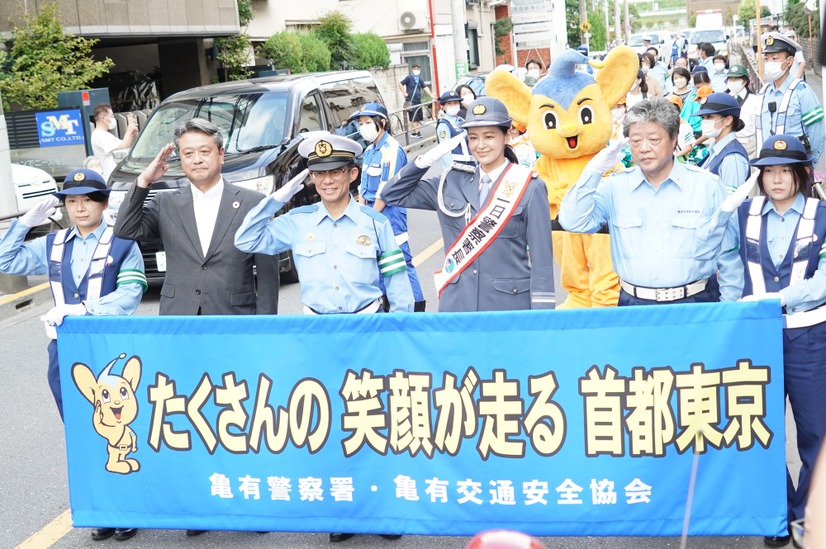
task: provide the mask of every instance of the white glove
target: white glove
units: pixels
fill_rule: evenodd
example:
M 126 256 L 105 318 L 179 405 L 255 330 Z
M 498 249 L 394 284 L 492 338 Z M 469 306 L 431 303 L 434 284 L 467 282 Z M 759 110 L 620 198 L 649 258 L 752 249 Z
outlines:
M 85 305 L 81 303 L 79 304 L 68 304 L 58 305 L 49 310 L 45 315 L 44 319 L 48 324 L 60 326 L 66 316 L 84 316 L 87 312 Z
M 56 197 L 51 195 L 42 199 L 32 208 L 27 211 L 24 215 L 19 218 L 20 223 L 31 228 L 39 225 L 45 221 L 56 213 L 56 207 L 60 204 L 60 200 Z
M 441 160 L 441 158 L 455 149 L 461 142 L 467 138 L 467 132 L 462 132 L 452 138 L 437 145 L 426 152 L 418 156 L 414 161 L 417 167 L 421 169 L 429 168 Z
M 621 160 L 623 149 L 628 142 L 628 138 L 622 138 L 608 143 L 608 145 L 594 156 L 586 165 L 585 170 L 603 174 L 614 169 Z
M 755 187 L 760 171 L 758 168 L 749 179 L 728 196 L 724 200 L 720 207 L 721 211 L 728 212 L 734 212 L 749 196 Z
M 309 172 L 308 168 L 303 170 L 303 171 L 283 185 L 271 195 L 272 199 L 281 203 L 285 204 L 297 193 L 304 187 L 303 182 L 306 178 Z
M 782 293 L 778 292 L 766 292 L 768 293 L 754 294 L 745 296 L 740 299 L 741 302 L 753 302 L 765 300 L 771 300 L 776 299 L 780 300 L 782 306 L 786 305 L 785 299 Z

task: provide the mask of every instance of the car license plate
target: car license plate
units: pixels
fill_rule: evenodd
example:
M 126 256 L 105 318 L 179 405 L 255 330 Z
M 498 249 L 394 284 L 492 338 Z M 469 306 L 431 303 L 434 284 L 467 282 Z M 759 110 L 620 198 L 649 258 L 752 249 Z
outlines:
M 156 255 L 157 269 L 160 272 L 166 272 L 166 258 L 165 251 L 160 251 L 155 254 Z

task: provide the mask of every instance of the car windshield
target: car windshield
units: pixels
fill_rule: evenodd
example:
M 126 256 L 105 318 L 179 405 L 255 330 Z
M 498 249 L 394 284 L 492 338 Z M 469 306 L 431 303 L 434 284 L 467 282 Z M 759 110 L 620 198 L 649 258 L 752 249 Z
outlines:
M 647 35 L 632 35 L 630 39 L 629 46 L 633 47 L 638 46 L 642 46 L 643 44 L 643 40 L 646 38 L 651 38 Z
M 693 44 L 698 44 L 704 42 L 714 43 L 719 42 L 725 42 L 726 38 L 725 33 L 721 30 L 703 30 L 701 31 L 695 31 L 691 33 L 690 42 Z
M 201 99 L 178 101 L 161 106 L 155 111 L 140 135 L 130 154 L 131 158 L 153 158 L 165 144 L 173 142 L 175 128 L 189 119 L 196 117 L 208 120 L 219 126 L 223 135 L 226 154 L 242 153 L 250 150 L 276 146 L 280 144 L 286 134 L 286 117 L 287 93 L 257 93 L 253 94 L 217 96 Z

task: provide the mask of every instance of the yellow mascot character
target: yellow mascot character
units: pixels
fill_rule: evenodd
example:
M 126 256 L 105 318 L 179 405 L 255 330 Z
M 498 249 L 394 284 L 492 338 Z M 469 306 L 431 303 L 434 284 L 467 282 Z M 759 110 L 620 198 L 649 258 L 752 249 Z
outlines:
M 529 140 L 540 155 L 534 168 L 547 184 L 551 217 L 554 221 L 553 241 L 554 255 L 561 268 L 561 284 L 568 294 L 566 301 L 558 308 L 604 307 L 617 305 L 619 290 L 618 278 L 611 266 L 609 235 L 602 232 L 588 235 L 568 232 L 561 229 L 556 220 L 562 199 L 579 178 L 587 162 L 608 143 L 612 130 L 611 108 L 627 93 L 636 78 L 639 66 L 638 55 L 628 46 L 619 46 L 611 50 L 603 62 L 592 61 L 575 50 L 566 50 L 554 60 L 547 76 L 538 82 L 532 90 L 507 71 L 495 71 L 489 75 L 486 84 L 487 94 L 504 102 L 515 121 L 527 126 Z M 577 65 L 589 64 L 597 70 L 595 76 L 577 70 Z

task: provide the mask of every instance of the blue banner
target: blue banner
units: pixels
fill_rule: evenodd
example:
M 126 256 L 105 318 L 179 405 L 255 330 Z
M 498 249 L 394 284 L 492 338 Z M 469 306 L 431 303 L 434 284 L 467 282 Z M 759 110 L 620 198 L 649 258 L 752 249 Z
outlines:
M 71 506 L 75 525 L 239 530 L 468 535 L 490 528 L 512 528 L 536 535 L 679 535 L 682 529 L 694 459 L 698 466 L 689 531 L 693 535 L 774 535 L 785 531 L 786 503 L 782 320 L 777 302 L 503 313 L 213 317 L 69 317 L 60 328 L 58 341 L 65 412 Z
M 35 113 L 39 144 L 41 148 L 45 147 L 75 145 L 85 145 L 84 123 L 81 111 L 76 109 L 57 110 Z

